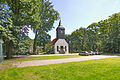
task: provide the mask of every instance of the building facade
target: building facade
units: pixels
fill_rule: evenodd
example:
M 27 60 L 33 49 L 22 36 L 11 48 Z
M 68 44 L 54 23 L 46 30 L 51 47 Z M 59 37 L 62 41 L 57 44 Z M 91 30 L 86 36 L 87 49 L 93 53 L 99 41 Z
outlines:
M 61 21 L 60 21 L 58 26 L 56 30 L 56 38 L 51 42 L 52 44 L 53 53 L 56 54 L 68 54 L 69 52 L 69 46 L 65 39 L 65 28 L 61 25 Z

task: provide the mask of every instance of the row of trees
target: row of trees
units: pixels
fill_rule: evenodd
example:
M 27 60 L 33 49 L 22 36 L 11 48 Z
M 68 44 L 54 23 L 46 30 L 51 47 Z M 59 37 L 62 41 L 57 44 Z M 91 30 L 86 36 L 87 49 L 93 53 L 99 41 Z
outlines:
M 102 20 L 96 23 L 93 23 L 86 28 L 82 28 L 75 30 L 77 31 L 72 32 L 72 34 L 70 35 L 66 35 L 66 38 L 69 43 L 70 47 L 70 52 L 88 51 L 91 50 L 95 51 L 96 50 L 107 52 L 114 52 L 119 53 L 120 51 L 120 13 L 116 13 L 111 16 L 109 16 L 109 18 L 105 20 Z
M 28 49 L 31 44 L 29 43 L 33 43 L 33 51 L 35 55 L 36 53 L 36 47 L 42 45 L 46 45 L 44 43 L 46 43 L 50 38 L 50 36 L 46 33 L 53 28 L 53 24 L 55 20 L 59 19 L 59 13 L 55 10 L 54 9 L 52 3 L 48 0 L 1 0 L 0 3 L 0 31 L 2 31 L 2 34 L 4 42 L 4 52 L 7 56 L 7 58 L 11 58 L 13 53 L 15 53 L 21 51 L 25 49 Z M 29 38 L 28 35 L 29 29 L 27 28 L 31 28 L 34 32 L 35 34 L 35 38 L 34 41 Z M 44 41 L 41 45 L 40 43 L 41 43 L 40 41 Z M 45 41 L 44 40 L 47 40 Z

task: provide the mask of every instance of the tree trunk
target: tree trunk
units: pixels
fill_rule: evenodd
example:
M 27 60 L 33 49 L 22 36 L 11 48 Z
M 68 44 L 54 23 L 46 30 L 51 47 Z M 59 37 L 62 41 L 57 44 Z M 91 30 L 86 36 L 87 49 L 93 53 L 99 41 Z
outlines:
M 33 48 L 33 53 L 36 54 L 36 50 L 37 44 L 37 39 L 38 35 L 36 30 L 34 41 Z
M 11 59 L 13 54 L 13 42 L 9 40 L 10 41 L 6 41 L 5 45 L 6 43 L 6 57 L 7 59 Z

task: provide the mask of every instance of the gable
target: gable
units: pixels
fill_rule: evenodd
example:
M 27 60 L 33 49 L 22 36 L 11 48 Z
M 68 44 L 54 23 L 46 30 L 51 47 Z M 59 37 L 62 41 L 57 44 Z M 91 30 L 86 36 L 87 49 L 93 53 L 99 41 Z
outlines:
M 65 39 L 58 39 L 55 44 L 56 45 L 68 45 L 68 44 Z

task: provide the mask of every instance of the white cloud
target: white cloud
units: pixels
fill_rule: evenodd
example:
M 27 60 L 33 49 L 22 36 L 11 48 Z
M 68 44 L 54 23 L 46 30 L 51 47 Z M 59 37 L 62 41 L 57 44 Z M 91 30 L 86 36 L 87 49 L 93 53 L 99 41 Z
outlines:
M 114 5 L 119 5 L 120 3 L 120 1 L 118 0 L 114 0 Z

